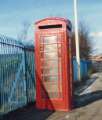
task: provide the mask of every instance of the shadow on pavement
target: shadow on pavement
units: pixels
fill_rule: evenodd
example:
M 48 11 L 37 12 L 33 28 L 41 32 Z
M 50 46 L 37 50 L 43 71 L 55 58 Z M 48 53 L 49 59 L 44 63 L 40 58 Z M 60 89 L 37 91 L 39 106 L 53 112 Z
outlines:
M 77 108 L 85 106 L 89 104 L 98 100 L 101 100 L 102 98 L 102 90 L 98 90 L 100 91 L 96 91 L 94 92 L 81 95 L 78 96 L 77 94 L 75 97 L 74 107 Z
M 34 104 L 34 103 L 27 106 L 22 108 L 9 113 L 6 115 L 2 117 L 4 118 L 0 119 L 1 120 L 45 120 L 51 115 L 55 112 L 53 111 L 43 110 L 39 110 L 35 108 Z M 77 96 L 75 96 L 75 101 L 74 108 L 80 108 L 89 104 L 98 100 L 101 100 L 102 98 L 102 90 L 94 92 L 91 93 L 88 93 L 83 95 Z
M 35 108 L 34 104 L 31 104 L 25 107 L 14 111 L 7 114 L 8 115 L 3 116 L 3 118 L 1 119 L 0 120 L 45 120 L 53 113 L 53 111 L 43 110 L 39 110 Z
M 95 80 L 99 78 L 98 76 L 95 76 L 90 79 L 85 81 L 83 79 L 83 82 L 78 82 L 74 83 L 74 88 L 75 94 L 79 94 L 80 93 L 86 89 L 95 82 Z M 81 87 L 80 88 L 80 86 L 81 86 Z M 77 91 L 77 92 L 76 93 L 76 91 Z

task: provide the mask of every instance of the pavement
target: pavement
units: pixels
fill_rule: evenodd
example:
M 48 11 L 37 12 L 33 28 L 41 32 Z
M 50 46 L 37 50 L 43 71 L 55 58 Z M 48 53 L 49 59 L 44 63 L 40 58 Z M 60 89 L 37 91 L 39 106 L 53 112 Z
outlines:
M 37 110 L 34 105 L 35 104 L 32 104 L 28 106 L 17 110 L 10 113 L 2 118 L 1 120 L 102 120 L 102 73 L 96 73 L 91 76 L 91 78 L 82 86 L 77 88 L 77 90 L 75 90 L 75 108 L 70 112 L 61 112 L 55 111 L 57 112 L 45 110 Z

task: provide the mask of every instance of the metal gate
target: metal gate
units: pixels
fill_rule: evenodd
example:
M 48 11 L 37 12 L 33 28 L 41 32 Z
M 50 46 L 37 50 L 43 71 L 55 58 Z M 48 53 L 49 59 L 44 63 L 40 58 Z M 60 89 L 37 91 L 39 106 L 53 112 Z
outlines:
M 32 102 L 34 101 L 35 91 L 34 66 L 34 49 L 30 47 L 25 46 L 17 41 L 10 38 L 4 36 L 0 36 L 0 114 L 3 114 L 18 108 L 23 106 L 30 102 Z

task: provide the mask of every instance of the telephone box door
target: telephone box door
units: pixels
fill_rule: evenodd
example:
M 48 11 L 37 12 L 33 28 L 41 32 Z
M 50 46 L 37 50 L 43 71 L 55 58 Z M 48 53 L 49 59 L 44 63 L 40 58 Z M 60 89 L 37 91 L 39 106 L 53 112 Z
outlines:
M 40 54 L 40 69 L 41 75 L 40 88 L 41 94 L 40 92 L 41 97 L 40 101 L 39 99 L 40 105 L 38 103 L 38 107 L 39 107 L 50 109 L 55 110 L 59 109 L 62 110 L 66 109 L 67 105 L 66 100 L 67 100 L 67 96 L 65 94 L 66 89 L 65 86 L 67 84 L 63 79 L 64 69 L 64 60 L 63 41 L 61 41 L 65 38 L 63 38 L 63 34 L 51 34 L 46 33 L 48 34 L 41 34 L 39 37 L 40 41 L 39 42 L 40 48 L 39 46 Z

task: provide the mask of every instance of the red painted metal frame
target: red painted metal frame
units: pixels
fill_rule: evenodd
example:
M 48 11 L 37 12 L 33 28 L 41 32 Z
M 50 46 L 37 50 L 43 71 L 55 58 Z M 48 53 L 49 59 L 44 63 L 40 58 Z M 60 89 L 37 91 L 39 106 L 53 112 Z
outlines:
M 67 20 L 62 18 L 48 18 L 37 22 L 36 24 L 35 41 L 35 61 L 36 79 L 36 104 L 37 108 L 42 109 L 56 110 L 63 111 L 70 111 L 72 108 L 73 99 L 71 98 L 73 97 L 72 93 L 72 63 L 71 46 L 70 36 L 71 32 L 67 29 L 66 25 L 67 27 L 70 23 L 71 22 Z M 50 99 L 52 98 L 44 99 L 42 97 L 42 87 L 44 91 L 45 90 L 45 95 L 48 96 L 48 95 L 47 91 L 44 89 L 44 85 L 42 84 L 41 71 L 40 51 L 40 37 L 43 36 L 47 36 L 51 35 L 58 35 L 56 36 L 61 37 L 61 53 L 62 57 L 61 57 L 62 75 L 62 98 L 56 98 Z M 52 29 L 39 29 L 39 26 L 48 25 L 53 25 L 60 24 L 62 25 L 62 28 Z M 59 92 L 61 88 L 61 85 L 59 85 Z M 58 44 L 57 47 L 58 49 Z M 61 82 L 60 80 L 59 83 Z

